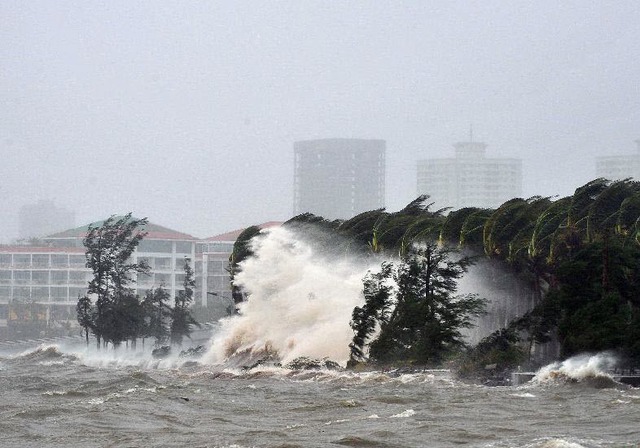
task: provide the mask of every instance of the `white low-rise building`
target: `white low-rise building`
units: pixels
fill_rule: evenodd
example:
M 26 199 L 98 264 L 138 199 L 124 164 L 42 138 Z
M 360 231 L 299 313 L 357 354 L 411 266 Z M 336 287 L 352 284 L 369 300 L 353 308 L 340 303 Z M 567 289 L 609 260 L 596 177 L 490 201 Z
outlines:
M 76 305 L 79 297 L 87 294 L 87 285 L 93 273 L 86 267 L 85 249 L 82 242 L 87 233 L 88 225 L 58 233 L 42 238 L 36 246 L 26 245 L 0 246 L 0 326 L 6 326 L 9 319 L 44 319 L 48 322 L 53 321 L 75 321 Z M 163 285 L 173 298 L 183 286 L 185 260 L 195 260 L 195 252 L 196 238 L 149 222 L 143 229 L 147 234 L 140 243 L 133 255 L 133 262 L 146 261 L 150 267 L 149 275 L 139 275 L 132 287 L 139 296 L 143 296 L 149 289 Z M 90 225 L 97 228 L 103 222 L 97 222 Z M 27 310 L 21 316 L 18 308 Z M 27 304 L 38 312 L 29 311 Z
M 64 325 L 75 326 L 77 298 L 87 294 L 87 286 L 93 274 L 86 266 L 85 248 L 83 242 L 89 227 L 99 227 L 103 222 L 97 222 L 85 226 L 60 232 L 38 240 L 37 245 L 12 245 L 0 246 L 0 337 L 10 323 L 32 324 L 41 329 Z M 244 229 L 232 231 L 205 239 L 201 239 L 149 222 L 141 229 L 146 232 L 133 255 L 133 262 L 146 262 L 150 268 L 149 274 L 138 275 L 131 287 L 139 297 L 143 297 L 150 289 L 163 286 L 173 299 L 183 287 L 185 276 L 184 266 L 187 261 L 193 267 L 196 284 L 194 293 L 195 305 L 210 309 L 206 317 L 218 318 L 232 313 L 235 308 L 231 292 L 229 272 L 229 261 L 235 241 Z M 281 222 L 268 222 L 257 226 L 263 228 L 281 225 Z

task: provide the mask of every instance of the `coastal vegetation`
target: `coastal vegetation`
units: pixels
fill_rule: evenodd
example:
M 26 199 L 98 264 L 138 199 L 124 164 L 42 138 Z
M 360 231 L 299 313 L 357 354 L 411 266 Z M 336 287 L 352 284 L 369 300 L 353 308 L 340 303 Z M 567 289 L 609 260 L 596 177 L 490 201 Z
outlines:
M 472 208 L 434 210 L 428 196 L 421 196 L 396 213 L 382 209 L 367 211 L 347 220 L 330 220 L 308 213 L 293 217 L 283 225 L 302 236 L 329 260 L 358 259 L 377 266 L 362 279 L 363 304 L 354 308 L 351 318 L 352 337 L 350 365 L 407 363 L 432 366 L 455 362 L 461 372 L 473 372 L 491 365 L 502 370 L 584 352 L 613 351 L 629 366 L 640 366 L 640 183 L 630 180 L 613 181 L 598 178 L 576 189 L 572 196 L 557 198 L 542 197 L 514 198 L 494 209 Z M 90 227 L 85 240 L 87 265 L 93 273 L 87 296 L 78 298 L 77 317 L 87 339 L 93 333 L 99 346 L 154 338 L 156 345 L 180 344 L 196 323 L 190 313 L 195 283 L 190 263 L 185 259 L 185 283 L 170 307 L 168 293 L 162 286 L 148 291 L 142 299 L 136 296 L 132 287 L 136 277 L 148 273 L 148 266 L 130 260 L 144 233 L 145 220 L 135 220 L 130 216 L 111 218 L 98 227 Z M 472 346 L 467 346 L 466 332 L 491 305 L 493 297 L 458 293 L 458 281 L 470 268 L 480 272 L 484 283 L 502 285 L 512 281 L 518 286 L 509 291 L 509 298 L 518 314 L 493 321 L 495 331 Z M 243 266 L 242 262 L 253 256 L 251 241 L 263 234 L 259 227 L 250 227 L 241 234 L 234 246 L 229 269 L 233 281 Z M 233 283 L 234 301 L 246 300 L 246 293 Z
M 369 348 L 368 358 L 385 363 L 409 360 L 422 364 L 438 364 L 449 354 L 464 346 L 461 329 L 472 327 L 472 318 L 484 312 L 485 300 L 472 294 L 456 295 L 457 281 L 466 271 L 471 261 L 470 257 L 452 258 L 452 250 L 432 243 L 411 246 L 398 262 L 383 262 L 379 273 L 367 273 L 364 282 L 364 306 L 354 308 L 351 324 L 355 334 L 351 346 L 350 365 L 367 360 L 365 346 Z
M 354 338 L 351 345 L 352 361 L 364 362 L 404 357 L 427 364 L 454 359 L 468 369 L 489 365 L 507 368 L 532 361 L 535 356 L 566 357 L 579 352 L 609 350 L 615 352 L 630 365 L 640 366 L 640 195 L 640 183 L 629 179 L 617 181 L 596 179 L 576 189 L 573 195 L 560 198 L 542 197 L 514 198 L 493 209 L 467 207 L 457 210 L 433 210 L 428 196 L 421 196 L 398 212 L 388 212 L 383 209 L 364 212 L 348 220 L 330 220 L 308 213 L 294 217 L 283 225 L 300 232 L 321 251 L 333 257 L 357 257 L 381 261 L 381 268 L 363 279 L 364 306 L 354 309 L 352 324 Z M 438 345 L 438 336 L 426 347 L 426 323 L 431 310 L 428 299 L 419 304 L 403 288 L 422 298 L 429 286 L 417 285 L 418 278 L 430 278 L 429 264 L 420 265 L 415 253 L 426 248 L 441 250 L 451 256 L 454 249 L 461 254 L 447 260 L 454 263 L 473 257 L 482 268 L 487 282 L 500 283 L 505 279 L 515 279 L 522 287 L 513 291 L 512 300 L 527 303 L 526 310 L 491 334 L 474 347 L 464 347 L 456 333 L 471 324 L 469 318 L 480 312 L 479 302 L 469 302 L 470 307 L 456 310 L 457 302 L 443 302 L 441 316 L 455 310 L 462 315 L 452 328 L 455 336 L 449 343 Z M 233 251 L 231 270 L 237 273 L 242 267 L 237 261 L 247 257 L 248 240 L 261 233 L 255 227 Z M 454 290 L 448 290 L 449 297 L 455 297 Z

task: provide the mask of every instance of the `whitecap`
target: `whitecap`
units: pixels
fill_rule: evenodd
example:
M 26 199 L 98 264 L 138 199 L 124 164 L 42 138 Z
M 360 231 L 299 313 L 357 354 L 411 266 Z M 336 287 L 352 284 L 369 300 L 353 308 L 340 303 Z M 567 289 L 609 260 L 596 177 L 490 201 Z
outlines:
M 580 444 L 575 442 L 571 442 L 563 439 L 550 439 L 539 445 L 539 448 L 586 448 Z
M 537 397 L 533 394 L 529 393 L 517 393 L 513 394 L 510 394 L 510 396 L 521 398 L 535 398 Z
M 298 428 L 305 427 L 308 425 L 306 424 L 291 424 L 286 426 L 286 429 L 294 429 Z
M 389 418 L 405 418 L 410 417 L 416 414 L 416 413 L 413 409 L 409 409 L 401 413 L 393 415 Z

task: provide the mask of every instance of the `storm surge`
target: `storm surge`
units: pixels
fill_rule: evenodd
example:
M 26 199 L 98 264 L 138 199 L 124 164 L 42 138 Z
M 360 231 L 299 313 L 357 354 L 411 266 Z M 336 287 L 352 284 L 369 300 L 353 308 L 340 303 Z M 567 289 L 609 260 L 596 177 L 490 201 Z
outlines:
M 239 305 L 239 314 L 224 320 L 220 331 L 213 337 L 210 349 L 202 361 L 212 363 L 230 362 L 236 359 L 244 361 L 269 357 L 285 363 L 302 356 L 321 359 L 327 358 L 344 364 L 349 356 L 349 343 L 354 335 L 349 324 L 354 307 L 362 304 L 362 279 L 369 267 L 350 260 L 330 260 L 315 251 L 304 239 L 284 227 L 271 230 L 253 243 L 254 256 L 244 261 L 235 281 L 248 295 L 249 299 Z

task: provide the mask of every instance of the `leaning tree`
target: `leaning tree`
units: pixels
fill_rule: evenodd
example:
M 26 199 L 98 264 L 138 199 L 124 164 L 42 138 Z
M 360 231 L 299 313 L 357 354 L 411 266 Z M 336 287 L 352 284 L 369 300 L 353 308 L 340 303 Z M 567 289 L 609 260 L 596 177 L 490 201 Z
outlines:
M 467 270 L 472 261 L 469 257 L 459 255 L 454 250 L 431 243 L 413 245 L 391 270 L 388 263 L 384 264 L 379 274 L 371 274 L 365 278 L 364 287 L 365 305 L 354 310 L 352 324 L 355 334 L 351 347 L 352 360 L 363 359 L 365 345 L 369 345 L 369 357 L 375 361 L 388 362 L 409 360 L 425 364 L 435 364 L 441 362 L 447 354 L 464 345 L 462 329 L 471 327 L 474 317 L 482 313 L 485 307 L 485 300 L 471 294 L 457 295 L 457 281 Z M 380 331 L 374 339 L 368 340 L 377 326 Z M 388 286 L 391 280 L 394 288 Z
M 194 273 L 191 267 L 189 258 L 185 258 L 184 263 L 184 276 L 183 287 L 175 297 L 174 306 L 171 312 L 171 317 L 170 338 L 172 344 L 180 346 L 184 337 L 190 337 L 193 326 L 199 326 L 198 322 L 194 319 L 190 311 L 190 307 L 194 300 L 194 290 L 196 283 L 194 277 Z
M 111 342 L 115 347 L 126 339 L 136 335 L 130 327 L 130 322 L 123 318 L 132 305 L 133 291 L 131 287 L 135 274 L 148 273 L 150 267 L 144 262 L 132 262 L 132 256 L 138 245 L 147 233 L 142 229 L 148 222 L 146 218 L 136 219 L 129 213 L 120 217 L 112 216 L 99 225 L 90 225 L 83 241 L 86 251 L 86 266 L 92 271 L 93 276 L 88 285 L 88 294 L 96 297 L 95 310 L 90 328 L 96 337 L 98 346 Z M 84 305 L 79 308 L 80 312 L 86 309 Z

